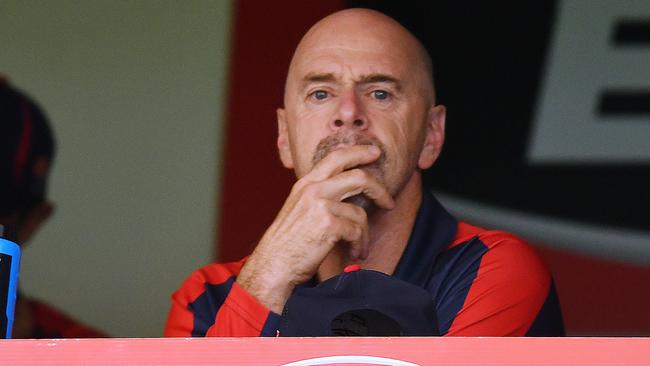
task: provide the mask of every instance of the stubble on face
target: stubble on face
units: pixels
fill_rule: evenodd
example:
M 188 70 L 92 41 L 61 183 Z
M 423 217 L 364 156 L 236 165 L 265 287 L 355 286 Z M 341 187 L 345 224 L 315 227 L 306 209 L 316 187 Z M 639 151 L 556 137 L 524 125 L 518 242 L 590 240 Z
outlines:
M 333 151 L 349 146 L 362 145 L 368 145 L 375 146 L 380 149 L 380 156 L 376 160 L 369 164 L 353 167 L 350 169 L 362 169 L 368 173 L 381 184 L 386 186 L 385 176 L 385 172 L 387 168 L 386 154 L 386 150 L 383 144 L 378 139 L 359 132 L 341 131 L 323 138 L 316 147 L 312 160 L 312 167 L 322 160 Z M 369 214 L 376 210 L 376 206 L 372 200 L 362 194 L 358 194 L 347 198 L 343 201 L 354 204 L 362 208 Z M 394 194 L 389 189 L 389 193 Z

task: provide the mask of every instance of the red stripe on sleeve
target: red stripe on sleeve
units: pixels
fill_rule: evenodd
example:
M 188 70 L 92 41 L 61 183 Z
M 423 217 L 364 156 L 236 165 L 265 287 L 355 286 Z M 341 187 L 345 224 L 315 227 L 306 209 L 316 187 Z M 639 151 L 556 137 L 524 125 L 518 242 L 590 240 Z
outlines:
M 213 264 L 203 267 L 192 273 L 189 277 L 182 285 L 172 296 L 172 303 L 166 324 L 164 334 L 165 337 L 191 337 L 194 324 L 194 316 L 188 308 L 188 304 L 193 302 L 204 293 L 206 284 L 221 284 L 228 280 L 230 277 L 238 275 L 246 259 L 246 257 L 240 261 L 221 264 Z
M 481 260 L 481 264 L 463 305 L 449 329 L 448 336 L 524 336 L 534 321 L 544 303 L 550 287 L 550 274 L 533 249 L 520 239 L 507 233 L 496 231 L 484 231 L 478 236 L 488 248 Z M 473 232 L 471 225 L 467 227 L 459 228 L 459 234 Z
M 216 316 L 215 324 L 208 331 L 206 336 L 226 336 L 231 337 L 260 336 L 265 322 L 269 314 L 269 310 L 254 297 L 248 293 L 235 282 L 226 300 Z

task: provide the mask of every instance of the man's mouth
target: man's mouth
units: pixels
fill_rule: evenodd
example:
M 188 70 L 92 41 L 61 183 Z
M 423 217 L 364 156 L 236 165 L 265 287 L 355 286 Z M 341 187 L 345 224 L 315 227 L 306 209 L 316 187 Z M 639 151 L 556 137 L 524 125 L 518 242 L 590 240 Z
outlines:
M 351 134 L 345 135 L 335 134 L 322 139 L 317 146 L 313 156 L 312 163 L 315 165 L 332 152 L 338 150 L 359 145 L 370 145 L 378 147 L 381 151 L 380 157 L 375 161 L 369 164 L 353 167 L 351 169 L 363 167 L 371 167 L 380 171 L 385 161 L 385 150 L 382 143 L 373 137 L 357 134 Z

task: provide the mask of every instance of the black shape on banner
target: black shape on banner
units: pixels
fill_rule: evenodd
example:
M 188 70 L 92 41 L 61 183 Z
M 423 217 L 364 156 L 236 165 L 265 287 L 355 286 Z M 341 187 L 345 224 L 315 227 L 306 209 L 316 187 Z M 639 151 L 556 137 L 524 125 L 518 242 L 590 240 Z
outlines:
M 650 118 L 650 91 L 605 90 L 600 97 L 599 106 L 599 113 L 602 115 L 646 115 Z
M 614 43 L 618 46 L 643 46 L 647 47 L 650 46 L 650 19 L 640 20 L 642 19 L 622 19 L 616 26 L 613 38 Z

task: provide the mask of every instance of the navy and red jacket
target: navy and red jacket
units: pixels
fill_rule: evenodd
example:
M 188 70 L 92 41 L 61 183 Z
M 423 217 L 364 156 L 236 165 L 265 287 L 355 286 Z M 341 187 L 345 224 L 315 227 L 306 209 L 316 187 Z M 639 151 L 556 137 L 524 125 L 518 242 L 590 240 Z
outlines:
M 449 214 L 430 193 L 424 193 L 411 236 L 393 276 L 424 288 L 435 299 L 438 328 L 443 336 L 559 336 L 564 334 L 559 304 L 550 274 L 533 249 L 522 240 L 506 232 L 487 230 L 458 221 Z M 172 296 L 172 304 L 164 334 L 171 337 L 234 336 L 276 336 L 281 316 L 270 311 L 234 281 L 247 258 L 237 262 L 208 265 L 194 272 Z M 314 286 L 313 281 L 302 286 Z

